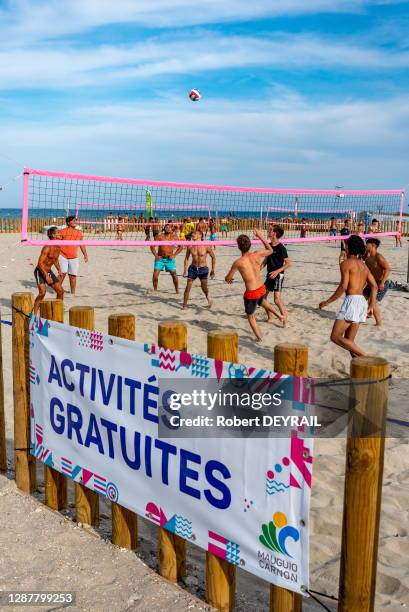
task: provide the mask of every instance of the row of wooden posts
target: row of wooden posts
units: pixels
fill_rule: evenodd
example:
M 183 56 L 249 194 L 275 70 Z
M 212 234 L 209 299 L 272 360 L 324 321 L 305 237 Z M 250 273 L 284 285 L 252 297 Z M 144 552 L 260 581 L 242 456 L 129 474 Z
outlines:
M 385 379 L 383 384 L 357 386 L 360 413 L 353 420 L 354 436 L 349 436 L 347 443 L 339 602 L 338 610 L 345 612 L 368 612 L 374 609 L 375 589 L 384 449 L 384 437 L 364 437 L 366 433 L 362 411 L 370 412 L 373 425 L 375 415 L 380 428 L 384 427 L 389 363 L 380 358 L 360 358 L 352 360 L 351 377 L 361 379 Z M 18 488 L 31 495 L 36 489 L 36 460 L 30 453 L 29 343 L 28 314 L 32 311 L 33 297 L 31 293 L 15 293 L 12 297 L 12 346 L 13 372 L 15 477 Z M 206 557 L 206 594 L 208 603 L 222 611 L 234 610 L 236 567 L 222 559 L 207 552 Z M 159 574 L 171 582 L 178 582 L 186 573 L 186 541 L 165 529 L 159 528 Z M 278 344 L 274 350 L 274 370 L 283 374 L 308 376 L 308 348 L 301 344 Z M 137 548 L 137 515 L 116 503 L 112 503 L 112 543 L 130 549 Z M 213 331 L 207 335 L 207 353 L 210 358 L 238 362 L 238 336 L 236 332 Z M 54 511 L 65 509 L 67 502 L 67 478 L 49 466 L 44 466 L 45 504 Z M 99 521 L 99 494 L 75 482 L 75 518 L 79 522 L 96 526 Z M 158 324 L 158 343 L 160 347 L 187 352 L 187 325 L 178 321 L 165 321 Z M 302 596 L 271 584 L 270 589 L 270 612 L 301 612 Z M 135 317 L 131 314 L 115 314 L 108 317 L 108 334 L 135 341 Z M 94 309 L 90 307 L 72 307 L 69 311 L 69 325 L 94 331 Z M 0 469 L 4 472 L 7 468 L 6 458 L 3 385 L 0 349 Z M 41 305 L 41 317 L 63 323 L 64 319 L 63 301 L 58 300 L 45 300 Z

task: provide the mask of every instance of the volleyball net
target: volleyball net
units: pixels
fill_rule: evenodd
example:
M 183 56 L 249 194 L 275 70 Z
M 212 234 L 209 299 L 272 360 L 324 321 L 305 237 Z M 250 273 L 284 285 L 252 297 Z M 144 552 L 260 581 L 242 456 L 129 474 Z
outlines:
M 203 244 L 234 245 L 238 235 L 244 233 L 251 235 L 255 227 L 266 231 L 271 224 L 280 224 L 284 230 L 283 242 L 306 242 L 341 239 L 340 231 L 346 220 L 351 232 L 369 235 L 373 229 L 372 220 L 377 219 L 376 233 L 380 236 L 394 236 L 402 231 L 405 192 L 401 189 L 391 190 L 316 190 L 252 188 L 137 180 L 25 169 L 23 178 L 22 242 L 29 245 L 43 245 L 48 243 L 47 230 L 52 226 L 65 227 L 68 215 L 76 218 L 75 225 L 84 235 L 81 243 L 93 246 L 154 246 L 165 231 L 167 241 L 160 244 L 182 244 L 191 238 L 194 231 L 200 230 Z M 80 244 L 78 240 L 63 240 L 54 244 Z

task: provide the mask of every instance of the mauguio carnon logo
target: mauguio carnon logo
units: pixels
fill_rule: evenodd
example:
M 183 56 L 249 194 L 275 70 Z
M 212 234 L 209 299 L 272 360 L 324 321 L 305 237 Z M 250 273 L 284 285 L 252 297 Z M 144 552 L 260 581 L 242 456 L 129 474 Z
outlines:
M 262 545 L 271 552 L 263 550 L 258 550 L 258 556 L 259 566 L 267 571 L 292 582 L 298 583 L 298 567 L 296 563 L 292 561 L 291 547 L 289 546 L 289 542 L 298 542 L 300 538 L 300 532 L 294 527 L 288 524 L 287 516 L 282 512 L 274 512 L 272 519 L 269 523 L 262 524 L 261 533 L 258 539 Z

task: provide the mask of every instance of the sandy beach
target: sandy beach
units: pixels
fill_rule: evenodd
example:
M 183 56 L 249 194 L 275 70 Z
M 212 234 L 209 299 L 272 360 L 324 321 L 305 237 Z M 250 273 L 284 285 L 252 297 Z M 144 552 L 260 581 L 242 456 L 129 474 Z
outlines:
M 75 304 L 95 307 L 97 329 L 106 333 L 108 315 L 127 311 L 137 317 L 137 340 L 147 342 L 157 341 L 157 322 L 166 319 L 185 321 L 188 325 L 188 349 L 193 352 L 206 354 L 206 332 L 218 329 L 237 331 L 239 335 L 240 361 L 253 366 L 273 368 L 273 348 L 278 342 L 303 342 L 309 347 L 309 375 L 316 377 L 345 377 L 349 372 L 350 355 L 328 341 L 338 302 L 320 312 L 317 304 L 331 295 L 339 282 L 338 243 L 290 245 L 288 251 L 293 264 L 286 274 L 283 296 L 289 312 L 290 326 L 286 329 L 263 322 L 264 313 L 258 312 L 264 341 L 260 344 L 255 344 L 243 313 L 242 297 L 243 285 L 238 279 L 230 286 L 224 282 L 224 277 L 237 253 L 235 248 L 217 247 L 216 279 L 208 283 L 214 303 L 210 311 L 206 306 L 198 284 L 193 287 L 189 308 L 181 310 L 181 295 L 175 295 L 170 277 L 163 272 L 159 281 L 160 292 L 155 296 L 150 293 L 153 258 L 148 248 L 97 247 L 89 250 L 89 264 L 81 262 L 78 283 L 78 294 L 74 297 L 67 292 L 65 301 L 66 323 L 69 308 Z M 386 449 L 378 567 L 376 609 L 400 610 L 409 605 L 409 439 L 388 439 Z M 311 547 L 311 588 L 336 596 L 338 589 L 345 441 L 328 439 L 316 441 L 312 496 Z M 89 546 L 89 555 L 76 567 L 74 562 L 70 571 L 81 600 L 80 609 L 92 609 L 87 593 L 86 568 L 99 546 L 91 535 L 86 536 L 65 519 L 56 524 L 55 514 L 45 520 L 46 511 L 41 511 L 41 530 L 58 533 L 60 554 L 49 568 L 43 546 L 31 532 L 28 521 L 11 522 L 6 541 L 1 542 L 7 553 L 0 562 L 0 588 L 4 590 L 18 587 L 17 576 L 35 568 L 23 562 L 28 551 L 35 557 L 39 580 L 59 567 L 55 587 L 61 589 L 65 551 L 62 540 L 67 543 L 74 560 L 77 540 L 82 552 Z M 394 382 L 409 377 L 409 328 L 407 321 L 409 293 L 390 291 L 381 305 L 384 318 L 383 327 L 377 328 L 371 318 L 361 327 L 357 342 L 370 354 L 385 357 L 390 363 Z M 17 234 L 0 235 L 0 306 L 2 319 L 11 320 L 10 295 L 18 291 L 35 291 L 33 272 L 40 249 L 19 246 Z M 206 605 L 176 589 L 174 598 L 166 603 L 147 599 L 131 601 L 133 591 L 114 578 L 124 571 L 129 580 L 139 562 L 131 553 L 120 554 L 104 547 L 106 551 L 99 581 L 109 583 L 112 591 L 124 589 L 127 595 L 118 600 L 117 610 L 204 609 Z M 238 610 L 268 610 L 268 586 L 245 572 L 238 571 Z M 2 325 L 8 447 L 11 456 L 12 440 L 11 327 Z M 193 595 L 203 598 L 204 581 L 204 552 L 189 546 L 189 569 L 192 576 L 187 581 L 187 587 Z M 380 249 L 392 265 L 392 280 L 406 281 L 407 248 L 394 248 L 394 239 L 385 239 Z M 156 567 L 155 529 L 143 523 L 141 553 L 145 565 Z M 10 512 L 14 505 L 37 503 L 20 500 L 12 484 L 1 478 L 0 499 L 4 512 Z M 152 582 L 152 590 L 158 589 L 158 578 L 145 566 L 139 568 L 139 582 Z M 109 533 L 109 508 L 105 507 L 100 534 L 104 537 Z M 181 294 L 186 282 L 182 277 L 183 257 L 181 253 L 177 262 Z M 15 552 L 12 573 L 4 571 L 13 548 Z M 54 588 L 53 579 L 47 577 L 47 589 Z M 306 603 L 305 610 L 319 609 L 312 603 Z M 29 588 L 39 587 L 33 577 Z M 98 610 L 109 609 L 102 602 Z M 326 600 L 327 605 L 334 608 L 334 602 Z

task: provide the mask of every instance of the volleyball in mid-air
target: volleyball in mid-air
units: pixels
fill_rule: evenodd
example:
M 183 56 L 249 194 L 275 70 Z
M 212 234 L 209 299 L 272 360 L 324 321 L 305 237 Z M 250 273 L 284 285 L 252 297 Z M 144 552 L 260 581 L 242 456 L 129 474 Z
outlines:
M 191 91 L 190 89 L 189 96 L 190 100 L 194 102 L 198 102 L 201 98 L 202 96 L 199 90 L 197 89 L 192 89 Z

